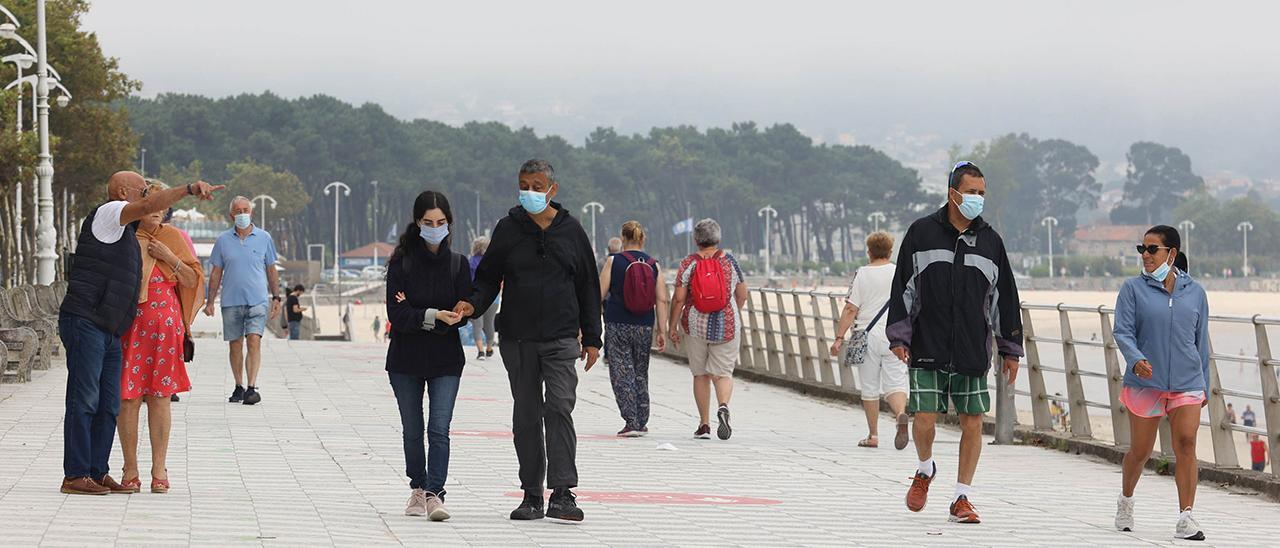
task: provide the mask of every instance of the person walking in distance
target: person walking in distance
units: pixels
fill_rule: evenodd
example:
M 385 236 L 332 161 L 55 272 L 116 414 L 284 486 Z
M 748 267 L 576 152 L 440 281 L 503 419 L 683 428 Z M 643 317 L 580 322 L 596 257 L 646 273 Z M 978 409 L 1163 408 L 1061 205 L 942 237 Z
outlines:
M 1159 225 L 1149 229 L 1137 248 L 1143 262 L 1143 273 L 1126 281 L 1116 298 L 1114 338 L 1127 364 L 1120 399 L 1128 411 L 1131 436 L 1130 447 L 1123 461 L 1122 489 L 1117 504 L 1115 527 L 1123 531 L 1133 531 L 1134 491 L 1153 448 L 1161 420 L 1166 415 L 1172 432 L 1179 514 L 1175 527 L 1175 539 L 1204 540 L 1205 535 L 1192 514 L 1198 480 L 1196 445 L 1202 407 L 1206 406 L 1210 379 L 1209 309 L 1206 291 L 1184 271 L 1173 266 L 1182 252 L 1180 235 L 1174 227 Z
M 717 411 L 717 437 L 727 441 L 732 435 L 729 406 L 733 390 L 733 373 L 740 354 L 741 310 L 748 298 L 748 290 L 740 267 L 734 257 L 719 248 L 722 234 L 720 225 L 714 219 L 704 219 L 695 224 L 693 238 L 698 250 L 680 263 L 677 273 L 669 323 L 669 337 L 673 343 L 684 346 L 693 378 L 693 389 L 700 422 L 693 435 L 697 439 L 709 439 L 711 430 L 709 423 L 711 391 L 713 387 L 719 405 Z
M 860 447 L 878 447 L 878 427 L 881 396 L 888 402 L 896 421 L 895 448 L 902 451 L 909 441 L 906 407 L 909 385 L 906 365 L 891 352 L 885 330 L 884 314 L 888 306 L 896 267 L 890 260 L 894 244 L 892 236 L 883 231 L 870 233 L 865 242 L 870 263 L 858 269 L 851 283 L 844 308 L 836 326 L 835 340 L 830 350 L 832 356 L 839 356 L 845 344 L 844 335 L 853 326 L 862 331 L 851 344 L 859 344 L 863 349 L 861 363 L 849 364 L 858 367 L 862 404 L 869 428 L 869 436 L 858 443 Z M 857 347 L 851 349 L 853 357 L 859 354 Z
M 425 516 L 434 522 L 451 518 L 444 506 L 446 480 L 450 458 L 449 430 L 465 361 L 458 325 L 463 318 L 448 308 L 471 294 L 471 282 L 464 255 L 451 251 L 450 225 L 453 219 L 449 202 L 442 193 L 427 190 L 418 196 L 413 205 L 412 220 L 403 233 L 387 265 L 386 307 L 389 321 L 397 330 L 388 347 L 386 369 L 397 403 L 402 423 L 406 473 L 410 480 L 411 495 L 404 514 L 411 516 Z M 428 402 L 428 420 L 423 423 L 424 395 Z M 424 430 L 428 448 L 424 447 Z
M 477 360 L 482 361 L 492 357 L 494 352 L 496 327 L 496 317 L 499 307 L 497 302 L 487 309 L 484 315 L 471 321 L 474 342 L 477 353 Z M 469 260 L 469 269 L 474 283 L 475 273 L 489 246 L 489 237 L 480 236 L 473 240 L 471 248 L 471 256 Z
M 301 284 L 297 284 L 292 289 L 288 295 L 285 306 L 289 340 L 299 340 L 301 333 L 301 325 L 304 313 L 308 308 L 300 305 L 300 301 L 301 297 L 305 291 L 305 287 Z
M 624 425 L 618 437 L 638 437 L 647 434 L 650 411 L 649 384 L 650 349 L 655 343 L 660 352 L 665 349 L 665 334 L 669 303 L 667 288 L 658 263 L 643 251 L 646 238 L 645 230 L 638 221 L 628 221 L 622 225 L 623 245 L 619 252 L 608 256 L 600 275 L 600 285 L 605 308 L 605 342 L 611 356 L 607 363 L 614 394 Z
M 151 193 L 142 175 L 132 172 L 117 172 L 107 180 L 107 200 L 93 209 L 82 223 L 77 241 L 75 258 L 67 272 L 66 295 L 59 308 L 58 332 L 66 351 L 67 381 L 63 427 L 63 459 L 64 477 L 60 489 L 61 493 L 77 495 L 100 495 L 135 492 L 133 488 L 123 486 L 109 475 L 109 459 L 116 434 L 121 395 L 123 356 L 120 339 L 129 332 L 135 319 L 142 278 L 143 257 L 136 233 L 141 219 L 150 214 L 164 211 L 184 197 L 195 196 L 206 201 L 224 186 L 199 182 Z
M 578 485 L 576 458 L 576 435 L 572 418 L 578 380 L 574 361 L 584 359 L 587 372 L 597 363 L 601 344 L 601 297 L 592 244 L 581 224 L 560 204 L 552 200 L 561 190 L 550 162 L 536 159 L 525 162 L 519 170 L 519 204 L 496 224 L 488 250 L 477 269 L 471 297 L 456 304 L 454 311 L 472 319 L 483 315 L 502 291 L 502 313 L 498 316 L 499 348 L 513 396 L 513 434 L 524 498 L 510 516 L 511 520 L 556 519 L 581 522 L 584 517 L 572 489 Z M 544 513 L 544 484 L 553 491 Z
M 222 291 L 221 310 L 224 341 L 229 342 L 229 356 L 235 387 L 228 401 L 251 406 L 262 401 L 257 382 L 261 364 L 261 340 L 268 320 L 275 318 L 280 311 L 282 298 L 278 295 L 279 287 L 276 249 L 270 233 L 252 224 L 253 203 L 247 198 L 238 196 L 231 200 L 229 216 L 234 220 L 234 227 L 222 233 L 217 239 L 210 256 L 210 263 L 213 267 L 206 299 L 205 314 L 213 317 L 215 300 Z
M 980 524 L 979 516 L 969 499 L 981 451 L 982 419 L 991 406 L 987 383 L 994 339 L 1006 383 L 1013 385 L 1024 349 L 1018 292 L 1003 242 L 997 231 L 981 217 L 987 186 L 982 171 L 970 162 L 958 162 L 950 172 L 946 206 L 913 222 L 902 239 L 891 296 L 886 333 L 895 356 L 909 365 L 909 413 L 914 414 L 913 432 L 919 463 L 905 500 L 908 510 L 919 513 L 926 505 L 929 487 L 937 472 L 933 451 L 937 416 L 948 412 L 948 399 L 956 408 L 962 429 L 956 490 L 949 509 L 951 522 Z

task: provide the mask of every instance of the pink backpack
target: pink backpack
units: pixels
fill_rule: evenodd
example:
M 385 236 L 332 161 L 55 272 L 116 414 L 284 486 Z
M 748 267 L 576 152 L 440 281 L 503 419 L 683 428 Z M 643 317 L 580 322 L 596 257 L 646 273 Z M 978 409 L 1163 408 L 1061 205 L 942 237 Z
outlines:
M 630 313 L 637 315 L 646 315 L 654 310 L 656 302 L 656 262 L 651 258 L 642 261 L 628 251 L 619 254 L 629 261 L 624 274 L 623 287 L 623 304 Z

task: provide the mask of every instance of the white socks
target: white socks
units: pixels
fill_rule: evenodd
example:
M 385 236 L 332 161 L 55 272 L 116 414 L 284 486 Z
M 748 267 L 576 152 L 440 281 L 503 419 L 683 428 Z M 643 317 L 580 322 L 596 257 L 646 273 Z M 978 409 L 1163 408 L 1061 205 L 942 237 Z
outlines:
M 1180 512 L 1179 516 L 1179 520 L 1190 517 L 1192 512 L 1192 511 L 1191 507 L 1189 507 Z
M 931 477 L 935 474 L 935 466 L 934 461 L 931 457 L 930 459 L 918 462 L 918 473 Z
M 958 500 L 962 496 L 968 497 L 972 489 L 970 485 L 958 483 L 956 485 L 955 497 L 954 495 L 953 501 Z

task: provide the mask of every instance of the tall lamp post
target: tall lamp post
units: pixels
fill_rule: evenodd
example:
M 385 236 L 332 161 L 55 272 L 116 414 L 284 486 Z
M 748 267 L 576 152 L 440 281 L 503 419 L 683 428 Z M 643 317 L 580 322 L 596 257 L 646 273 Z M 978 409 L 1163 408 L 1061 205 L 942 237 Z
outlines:
M 38 82 L 37 87 L 39 119 L 39 137 L 40 145 L 39 162 L 36 170 L 39 181 L 39 228 L 37 236 L 37 250 L 36 257 L 38 262 L 37 281 L 40 285 L 50 285 L 54 280 L 58 255 L 55 249 L 56 233 L 53 221 L 53 206 L 52 181 L 54 170 L 49 147 L 48 117 L 49 105 L 49 69 L 47 61 L 45 0 L 37 0 L 36 5 L 37 27 L 37 66 Z
M 255 203 L 260 201 L 262 202 L 260 226 L 265 230 L 266 226 L 266 220 L 265 216 L 266 212 L 266 206 L 269 205 L 271 209 L 275 209 L 277 206 L 277 202 L 273 197 L 263 194 L 261 195 L 257 195 L 250 200 Z
M 585 214 L 590 213 L 592 221 L 591 243 L 593 250 L 593 254 L 597 250 L 596 223 L 596 215 L 605 211 L 605 206 L 598 202 L 593 201 L 583 205 L 582 212 Z
M 342 182 L 338 181 L 334 181 L 325 186 L 323 190 L 326 196 L 331 194 L 331 189 L 341 190 L 342 192 L 333 191 L 335 202 L 334 241 L 335 259 L 332 272 L 333 274 L 333 283 L 340 284 L 338 258 L 340 254 L 339 235 L 339 215 L 340 197 L 345 195 L 349 196 L 351 190 L 349 186 Z
M 779 214 L 770 204 L 758 210 L 758 216 L 765 218 L 763 235 L 764 243 L 764 260 L 767 286 L 767 280 L 772 279 L 770 242 L 771 238 L 770 223 L 771 218 L 776 218 Z
M 1190 252 L 1191 233 L 1196 227 L 1195 223 L 1190 220 L 1181 221 L 1178 226 L 1182 233 L 1183 253 Z
M 877 211 L 870 214 L 867 219 L 869 222 L 873 224 L 873 231 L 878 232 L 880 223 L 885 222 L 887 218 L 884 212 Z
M 1054 278 L 1053 248 L 1053 229 L 1060 223 L 1055 217 L 1049 216 L 1043 219 L 1041 224 L 1047 228 L 1048 255 L 1049 277 Z
M 1243 233 L 1243 275 L 1248 278 L 1249 275 L 1248 248 L 1248 232 L 1254 229 L 1253 225 L 1247 221 L 1245 221 L 1238 224 L 1237 230 Z

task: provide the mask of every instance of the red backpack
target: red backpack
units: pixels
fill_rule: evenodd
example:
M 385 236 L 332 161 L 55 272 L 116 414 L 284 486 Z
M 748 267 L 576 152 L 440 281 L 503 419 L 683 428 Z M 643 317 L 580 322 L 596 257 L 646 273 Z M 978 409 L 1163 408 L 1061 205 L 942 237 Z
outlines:
M 654 310 L 656 302 L 656 262 L 651 258 L 641 261 L 629 252 L 619 254 L 629 261 L 624 274 L 623 287 L 623 304 L 628 311 L 636 315 L 646 315 Z M 635 268 L 639 265 L 648 268 Z
M 728 306 L 729 298 L 728 281 L 725 276 L 720 259 L 723 251 L 719 251 L 708 259 L 696 254 L 689 286 L 692 304 L 698 311 L 708 314 L 724 311 Z

